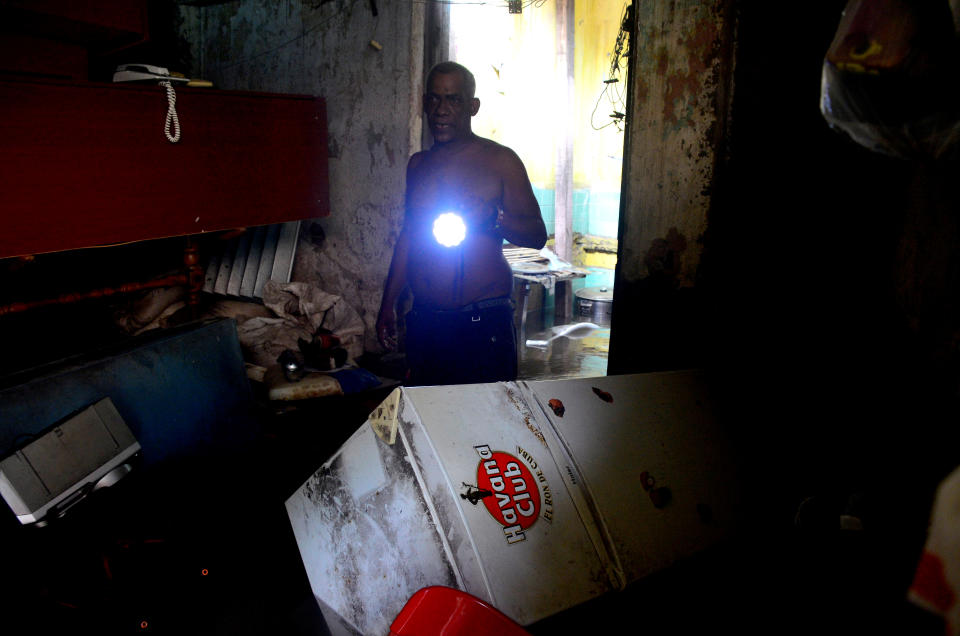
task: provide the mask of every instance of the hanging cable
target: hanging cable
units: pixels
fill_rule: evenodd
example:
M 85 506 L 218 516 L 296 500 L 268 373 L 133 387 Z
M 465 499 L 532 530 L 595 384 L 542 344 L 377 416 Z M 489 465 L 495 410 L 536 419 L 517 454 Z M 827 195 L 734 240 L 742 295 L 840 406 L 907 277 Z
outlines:
M 165 135 L 169 142 L 176 143 L 180 140 L 181 134 L 179 119 L 176 110 L 176 95 L 174 90 L 170 81 L 165 80 L 158 83 L 165 88 L 167 94 L 168 106 L 164 128 Z
M 613 125 L 622 133 L 626 109 L 625 95 L 621 75 L 625 69 L 621 67 L 621 60 L 628 55 L 628 44 L 629 24 L 631 13 L 631 7 L 628 0 L 624 5 L 619 30 L 611 57 L 608 79 L 604 80 L 604 87 L 598 97 L 590 117 L 591 128 L 598 131 Z M 609 116 L 611 121 L 597 127 L 595 121 L 595 116 L 605 96 L 611 109 Z

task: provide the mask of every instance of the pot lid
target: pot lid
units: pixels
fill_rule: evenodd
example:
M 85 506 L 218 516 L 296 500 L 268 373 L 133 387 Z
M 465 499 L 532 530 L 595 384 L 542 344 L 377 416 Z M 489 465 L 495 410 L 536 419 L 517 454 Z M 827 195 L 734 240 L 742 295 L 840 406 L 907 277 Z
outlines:
M 606 286 L 599 286 L 597 287 L 593 287 L 583 288 L 575 292 L 576 297 L 588 300 L 601 301 L 612 301 L 613 292 L 612 289 Z

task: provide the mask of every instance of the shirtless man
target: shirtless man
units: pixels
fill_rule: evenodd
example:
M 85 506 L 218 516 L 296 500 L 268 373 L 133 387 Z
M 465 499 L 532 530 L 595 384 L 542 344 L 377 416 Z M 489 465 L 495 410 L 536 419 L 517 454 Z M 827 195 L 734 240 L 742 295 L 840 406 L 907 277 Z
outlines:
M 407 286 L 413 294 L 413 310 L 406 315 L 409 384 L 456 384 L 516 379 L 516 339 L 513 326 L 512 272 L 502 253 L 503 238 L 516 245 L 541 249 L 546 242 L 546 230 L 523 163 L 511 149 L 473 134 L 470 122 L 481 104 L 475 96 L 475 79 L 467 69 L 450 61 L 436 65 L 428 76 L 424 107 L 434 144 L 430 149 L 412 155 L 407 166 L 406 217 L 393 256 L 377 322 L 378 340 L 389 350 L 397 349 L 396 302 Z M 462 218 L 466 231 L 463 241 L 453 247 L 440 244 L 434 235 L 433 221 L 443 212 L 454 212 Z

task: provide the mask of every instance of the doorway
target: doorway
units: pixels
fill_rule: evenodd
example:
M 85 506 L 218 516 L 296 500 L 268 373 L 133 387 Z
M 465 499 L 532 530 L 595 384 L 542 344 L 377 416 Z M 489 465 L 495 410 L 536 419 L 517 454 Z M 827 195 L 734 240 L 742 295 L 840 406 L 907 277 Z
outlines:
M 526 167 L 548 231 L 548 254 L 577 274 L 572 278 L 538 284 L 534 277 L 519 278 L 515 267 L 515 290 L 527 285 L 527 303 L 518 303 L 520 339 L 520 379 L 552 379 L 606 375 L 617 249 L 627 87 L 627 42 L 625 21 L 628 3 L 624 0 L 526 0 L 507 4 L 453 3 L 449 5 L 449 58 L 469 68 L 475 76 L 481 107 L 472 124 L 476 133 L 513 148 Z M 527 264 L 537 254 L 525 254 L 519 259 Z M 575 323 L 593 323 L 597 328 L 576 327 Z M 559 266 L 551 258 L 551 270 Z

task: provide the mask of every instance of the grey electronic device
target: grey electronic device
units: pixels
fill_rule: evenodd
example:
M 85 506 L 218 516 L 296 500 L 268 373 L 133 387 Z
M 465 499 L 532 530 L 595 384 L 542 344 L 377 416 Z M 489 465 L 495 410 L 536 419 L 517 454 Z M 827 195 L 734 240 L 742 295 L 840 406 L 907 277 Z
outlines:
M 132 470 L 131 460 L 140 452 L 141 447 L 108 396 L 57 424 L 39 437 L 0 460 L 0 493 L 22 524 L 44 524 L 51 518 L 60 516 L 95 490 L 114 484 Z

